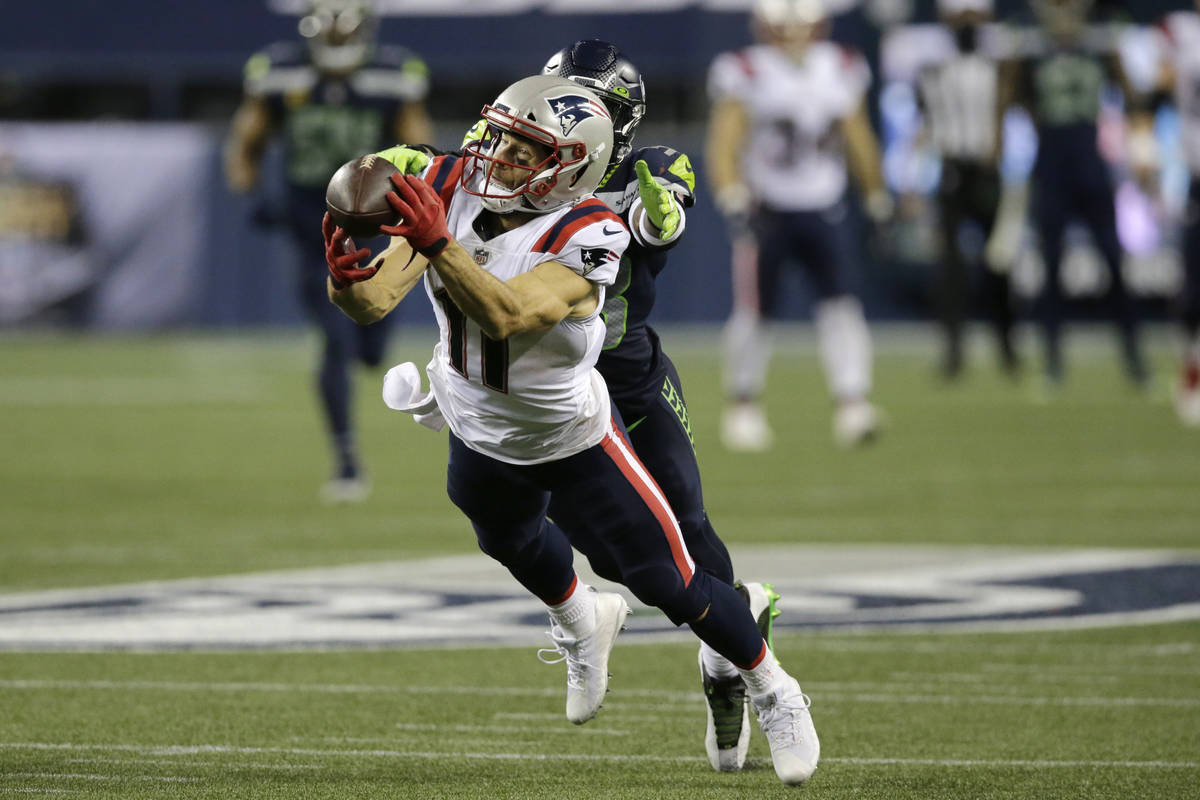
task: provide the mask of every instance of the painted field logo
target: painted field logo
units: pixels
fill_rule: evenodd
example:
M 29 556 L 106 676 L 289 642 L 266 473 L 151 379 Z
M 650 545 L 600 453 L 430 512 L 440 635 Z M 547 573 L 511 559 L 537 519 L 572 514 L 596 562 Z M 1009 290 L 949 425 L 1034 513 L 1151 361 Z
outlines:
M 428 560 L 0 596 L 0 650 L 230 648 L 538 643 L 547 624 L 543 608 L 490 559 L 479 555 Z M 741 548 L 733 552 L 740 576 L 772 581 L 783 596 L 777 630 L 850 629 L 1025 630 L 1136 624 L 1200 618 L 1200 553 L 1157 551 L 794 546 Z M 655 611 L 643 610 L 630 617 L 630 636 L 690 637 Z M 606 584 L 581 570 L 588 581 Z

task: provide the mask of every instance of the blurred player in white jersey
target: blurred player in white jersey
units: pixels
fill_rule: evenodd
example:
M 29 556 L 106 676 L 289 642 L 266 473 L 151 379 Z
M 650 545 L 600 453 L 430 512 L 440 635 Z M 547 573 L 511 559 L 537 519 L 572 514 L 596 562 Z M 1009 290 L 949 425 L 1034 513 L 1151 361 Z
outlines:
M 1200 13 L 1193 11 L 1178 11 L 1165 16 L 1160 27 L 1165 55 L 1158 81 L 1159 99 L 1172 98 L 1179 112 L 1183 153 L 1190 177 L 1183 231 L 1184 282 L 1179 298 L 1179 312 L 1184 334 L 1183 362 L 1175 395 L 1176 408 L 1181 420 L 1189 426 L 1200 426 Z
M 549 608 L 552 648 L 538 654 L 548 663 L 567 662 L 566 718 L 579 725 L 596 716 L 607 690 L 609 656 L 628 609 L 620 594 L 597 592 L 577 579 L 571 546 L 602 556 L 622 583 L 645 604 L 659 608 L 677 625 L 687 624 L 703 642 L 734 664 L 756 709 L 780 780 L 791 785 L 811 778 L 819 758 L 819 744 L 801 687 L 776 663 L 749 607 L 732 585 L 696 566 L 675 516 L 661 489 L 635 454 L 596 364 L 607 333 L 602 311 L 631 237 L 624 220 L 592 195 L 608 171 L 614 144 L 613 116 L 593 90 L 560 75 L 538 75 L 516 82 L 482 111 L 487 131 L 459 155 L 438 155 L 418 176 L 397 173 L 389 200 L 403 221 L 380 229 L 398 238 L 371 266 L 357 266 L 370 252 L 356 249 L 326 215 L 324 227 L 331 300 L 361 324 L 387 314 L 422 278 L 438 319 L 440 338 L 426 371 L 432 396 L 423 398 L 415 365 L 402 365 L 390 371 L 384 398 L 436 428 L 441 421 L 450 428 L 447 488 L 451 500 L 470 518 L 479 546 Z
M 848 273 L 855 249 L 846 219 L 847 162 L 857 181 L 867 214 L 878 223 L 892 216 L 892 201 L 883 183 L 878 144 L 869 122 L 864 99 L 872 76 L 863 57 L 823 38 L 828 18 L 820 0 L 757 0 L 751 17 L 759 44 L 717 56 L 710 69 L 709 90 L 712 101 L 707 158 L 716 205 L 730 221 L 734 239 L 734 309 L 726 330 L 727 356 L 725 382 L 729 402 L 722 420 L 722 440 L 729 449 L 751 451 L 769 448 L 773 438 L 762 403 L 770 356 L 770 333 L 764 323 L 779 313 L 782 270 L 793 259 L 803 267 L 818 297 L 814 313 L 821 358 L 835 403 L 833 430 L 837 442 L 848 447 L 872 438 L 879 428 L 879 414 L 868 398 L 871 390 L 871 343 L 861 304 L 850 288 Z

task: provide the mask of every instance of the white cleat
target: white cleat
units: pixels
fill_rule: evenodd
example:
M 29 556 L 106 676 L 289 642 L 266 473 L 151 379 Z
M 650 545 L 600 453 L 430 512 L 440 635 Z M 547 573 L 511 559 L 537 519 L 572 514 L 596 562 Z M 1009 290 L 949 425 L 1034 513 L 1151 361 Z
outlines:
M 721 440 L 726 449 L 737 452 L 762 452 L 768 450 L 773 444 L 774 435 L 767 422 L 765 413 L 760 405 L 750 403 L 739 403 L 726 408 L 723 414 L 721 424 Z
M 839 405 L 835 413 L 833 423 L 833 434 L 835 442 L 841 447 L 850 448 L 873 441 L 879 434 L 882 422 L 880 413 L 872 404 L 865 400 L 856 400 Z
M 319 493 L 319 497 L 322 502 L 328 504 L 347 504 L 363 502 L 370 495 L 370 486 L 369 482 L 361 478 L 339 478 L 331 479 L 322 486 Z
M 801 784 L 812 776 L 818 765 L 820 750 L 819 742 L 809 710 L 811 702 L 802 692 L 795 679 L 789 677 L 783 686 L 769 694 L 750 697 L 758 717 L 760 726 L 768 742 L 775 771 L 782 782 L 789 785 Z
M 607 692 L 609 675 L 608 670 L 609 656 L 630 608 L 619 594 L 611 593 L 597 593 L 595 604 L 595 627 L 591 633 L 578 639 L 570 636 L 559 625 L 553 625 L 548 634 L 556 647 L 538 651 L 538 657 L 543 663 L 555 664 L 565 660 L 567 665 L 567 685 L 566 716 L 573 724 L 582 724 L 595 717 Z

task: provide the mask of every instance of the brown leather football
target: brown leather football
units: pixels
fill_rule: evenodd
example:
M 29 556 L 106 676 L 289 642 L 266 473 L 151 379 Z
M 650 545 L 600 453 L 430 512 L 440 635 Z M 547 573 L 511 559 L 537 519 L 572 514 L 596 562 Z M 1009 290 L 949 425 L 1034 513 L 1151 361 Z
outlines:
M 394 225 L 400 221 L 400 217 L 389 205 L 386 198 L 387 193 L 395 189 L 389 178 L 398 169 L 389 161 L 373 153 L 352 160 L 343 165 L 334 173 L 327 186 L 326 200 L 327 208 L 335 224 L 341 227 L 354 239 L 365 239 L 381 235 L 379 225 Z

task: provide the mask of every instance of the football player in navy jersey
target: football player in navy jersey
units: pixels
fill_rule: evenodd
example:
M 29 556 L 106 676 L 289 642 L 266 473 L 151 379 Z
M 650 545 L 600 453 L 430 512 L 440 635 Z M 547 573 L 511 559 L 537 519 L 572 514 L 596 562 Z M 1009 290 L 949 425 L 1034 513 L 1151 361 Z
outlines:
M 557 52 L 545 65 L 542 72 L 567 78 L 595 91 L 612 114 L 614 131 L 613 154 L 595 195 L 624 219 L 633 234 L 603 308 L 607 337 L 596 365 L 625 424 L 632 447 L 662 489 L 676 515 L 688 550 L 698 566 L 718 581 L 735 586 L 749 604 L 765 639 L 773 646 L 771 631 L 778 596 L 769 584 L 736 582 L 730 555 L 707 517 L 689 417 L 678 373 L 648 321 L 656 297 L 656 278 L 666 266 L 669 250 L 679 241 L 686 227 L 686 209 L 694 205 L 695 176 L 687 154 L 661 145 L 634 147 L 633 138 L 646 109 L 644 80 L 634 64 L 614 45 L 600 40 L 581 40 Z M 700 645 L 699 663 L 707 704 L 706 750 L 714 770 L 740 770 L 746 758 L 750 728 L 746 687 L 736 667 L 705 643 Z M 587 556 L 593 569 L 605 579 L 621 583 L 621 572 L 608 552 L 572 538 L 572 544 Z M 404 171 L 418 171 L 426 166 L 431 149 L 395 148 L 384 153 Z M 466 135 L 469 143 L 489 134 L 481 123 Z M 550 519 L 566 511 L 551 500 Z
M 1127 80 L 1109 32 L 1087 23 L 1093 0 L 1035 0 L 1031 3 L 1039 27 L 1023 40 L 1016 56 L 1004 65 L 1002 90 L 1030 113 L 1037 131 L 1038 150 L 1033 172 L 1033 220 L 1038 232 L 1046 276 L 1038 303 L 1045 350 L 1045 378 L 1051 391 L 1063 383 L 1065 370 L 1061 342 L 1064 302 L 1059 278 L 1064 249 L 1063 239 L 1069 222 L 1077 218 L 1087 226 L 1111 276 L 1108 299 L 1116 325 L 1125 373 L 1134 386 L 1145 387 L 1149 379 L 1148 367 L 1140 348 L 1135 304 L 1121 272 L 1123 250 L 1117 235 L 1114 186 L 1108 166 L 1099 150 L 1097 124 L 1105 85 L 1120 86 L 1128 109 L 1138 97 Z
M 374 40 L 375 20 L 369 3 L 362 0 L 314 0 L 298 25 L 303 42 L 279 42 L 252 56 L 245 68 L 244 99 L 235 115 L 224 159 L 227 183 L 234 192 L 248 192 L 258 183 L 262 157 L 273 136 L 281 137 L 286 178 L 284 206 L 260 215 L 286 228 L 298 245 L 298 287 L 303 306 L 321 327 L 324 348 L 316 374 L 320 399 L 335 458 L 332 476 L 321 490 L 321 498 L 330 502 L 357 501 L 366 496 L 368 486 L 358 457 L 352 422 L 351 367 L 356 361 L 375 368 L 382 360 L 388 323 L 357 327 L 328 303 L 325 296 L 326 267 L 315 229 L 325 210 L 325 188 L 330 177 L 345 161 L 398 140 L 428 141 L 433 134 L 423 102 L 428 90 L 428 69 L 420 57 L 406 48 L 377 45 Z

